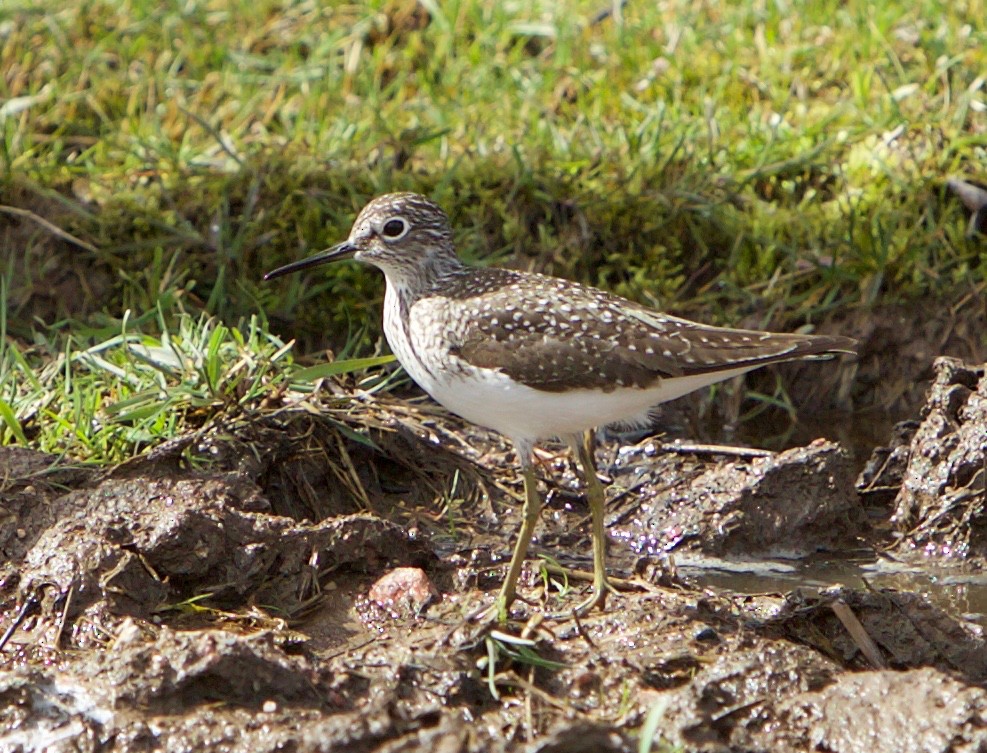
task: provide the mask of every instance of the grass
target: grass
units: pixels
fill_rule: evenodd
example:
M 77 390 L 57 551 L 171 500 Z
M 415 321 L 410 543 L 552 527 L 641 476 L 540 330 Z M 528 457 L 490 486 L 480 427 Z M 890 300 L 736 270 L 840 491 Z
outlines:
M 5 336 L 6 320 L 0 319 L 0 440 L 0 444 L 16 443 L 94 463 L 120 462 L 161 441 L 189 431 L 222 426 L 257 413 L 269 396 L 289 390 L 310 391 L 319 380 L 362 371 L 393 361 L 393 357 L 335 359 L 332 363 L 299 368 L 291 356 L 292 343 L 284 343 L 270 333 L 262 317 L 252 316 L 243 328 L 223 326 L 214 316 L 183 313 L 169 317 L 159 310 L 156 316 L 133 320 L 128 316 L 97 331 L 77 326 L 68 334 L 45 340 L 37 337 L 34 344 L 26 347 Z M 364 385 L 371 391 L 388 381 L 374 378 Z M 96 341 L 89 348 L 79 342 Z
M 6 280 L 0 416 L 5 440 L 98 460 L 124 457 L 201 421 L 203 413 L 236 410 L 275 386 L 292 356 L 281 345 L 294 336 L 304 351 L 329 347 L 353 357 L 376 356 L 381 280 L 353 264 L 265 285 L 262 272 L 344 237 L 356 210 L 372 195 L 393 189 L 427 192 L 450 212 L 464 256 L 480 263 L 504 263 L 586 280 L 640 300 L 713 321 L 790 327 L 889 301 L 941 306 L 984 292 L 987 264 L 979 241 L 964 239 L 965 211 L 942 187 L 947 175 L 981 176 L 987 160 L 987 16 L 983 2 L 690 3 L 512 2 L 379 0 L 368 3 L 88 0 L 57 4 L 8 0 L 0 8 L 0 266 Z

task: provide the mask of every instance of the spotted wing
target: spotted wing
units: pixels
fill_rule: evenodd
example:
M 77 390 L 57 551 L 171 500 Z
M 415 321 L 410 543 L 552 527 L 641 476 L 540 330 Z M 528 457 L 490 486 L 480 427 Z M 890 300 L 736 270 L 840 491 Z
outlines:
M 622 387 L 649 388 L 665 378 L 711 373 L 836 352 L 852 352 L 853 341 L 842 337 L 778 334 L 712 327 L 668 316 L 602 291 L 563 280 L 492 269 L 486 271 L 482 295 L 469 295 L 465 285 L 459 300 L 469 315 L 453 339 L 451 354 L 473 366 L 494 369 L 529 387 L 549 391 L 583 388 L 610 391 Z

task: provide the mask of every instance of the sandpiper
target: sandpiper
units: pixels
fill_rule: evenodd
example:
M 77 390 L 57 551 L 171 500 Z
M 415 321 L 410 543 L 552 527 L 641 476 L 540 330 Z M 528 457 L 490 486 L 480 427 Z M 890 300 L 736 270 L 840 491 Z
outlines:
M 709 326 L 668 315 L 597 289 L 559 278 L 504 269 L 467 267 L 457 255 L 447 214 L 427 197 L 412 193 L 394 193 L 376 197 L 359 213 L 347 240 L 320 253 L 276 269 L 265 276 L 265 280 L 332 261 L 353 258 L 377 267 L 385 274 L 384 331 L 390 347 L 405 370 L 431 397 L 458 416 L 506 435 L 516 448 L 524 479 L 523 521 L 507 574 L 494 606 L 499 621 L 506 621 L 541 505 L 531 454 L 536 441 L 558 436 L 569 442 L 581 466 L 591 512 L 594 576 L 591 595 L 574 609 L 577 615 L 604 604 L 609 587 L 605 566 L 604 489 L 596 476 L 590 444 L 581 440 L 587 430 L 610 423 L 644 423 L 653 406 L 771 363 L 854 352 L 855 340 L 839 336 L 783 334 Z

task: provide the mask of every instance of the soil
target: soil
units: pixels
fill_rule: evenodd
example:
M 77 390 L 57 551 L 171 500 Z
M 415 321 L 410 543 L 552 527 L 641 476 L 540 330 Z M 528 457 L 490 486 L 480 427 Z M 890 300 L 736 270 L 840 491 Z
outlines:
M 900 535 L 895 549 L 905 557 L 918 552 L 921 556 L 976 561 L 982 567 L 987 561 L 987 367 L 969 367 L 956 359 L 940 358 L 935 362 L 935 377 L 920 423 L 915 425 L 908 452 L 889 459 L 888 471 L 901 475 L 902 479 L 896 498 L 892 521 Z
M 825 439 L 773 454 L 647 438 L 635 443 L 601 442 L 596 458 L 607 486 L 611 569 L 621 580 L 606 609 L 577 620 L 570 614 L 586 587 L 580 575 L 590 563 L 588 511 L 568 455 L 549 447 L 538 456 L 546 505 L 510 623 L 501 626 L 470 618 L 496 594 L 519 523 L 519 484 L 510 448 L 500 439 L 429 408 L 387 397 L 284 404 L 219 431 L 181 438 L 115 469 L 78 467 L 30 450 L 0 447 L 0 751 L 539 751 L 987 751 L 987 647 L 982 623 L 917 593 L 883 588 L 800 588 L 784 593 L 752 594 L 711 587 L 678 574 L 676 557 L 778 558 L 865 549 L 878 558 L 925 557 L 958 569 L 983 566 L 986 368 L 940 358 L 922 420 L 898 427 L 888 448 L 878 448 L 857 481 L 845 448 Z M 571 571 L 539 565 L 547 556 Z

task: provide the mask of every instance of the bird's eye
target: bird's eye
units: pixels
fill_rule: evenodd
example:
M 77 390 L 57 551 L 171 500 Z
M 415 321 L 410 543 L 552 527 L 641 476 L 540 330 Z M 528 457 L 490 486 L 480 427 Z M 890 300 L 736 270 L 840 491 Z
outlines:
M 402 218 L 394 218 L 387 221 L 383 226 L 381 230 L 383 235 L 387 238 L 394 239 L 401 237 L 407 231 L 407 223 Z

